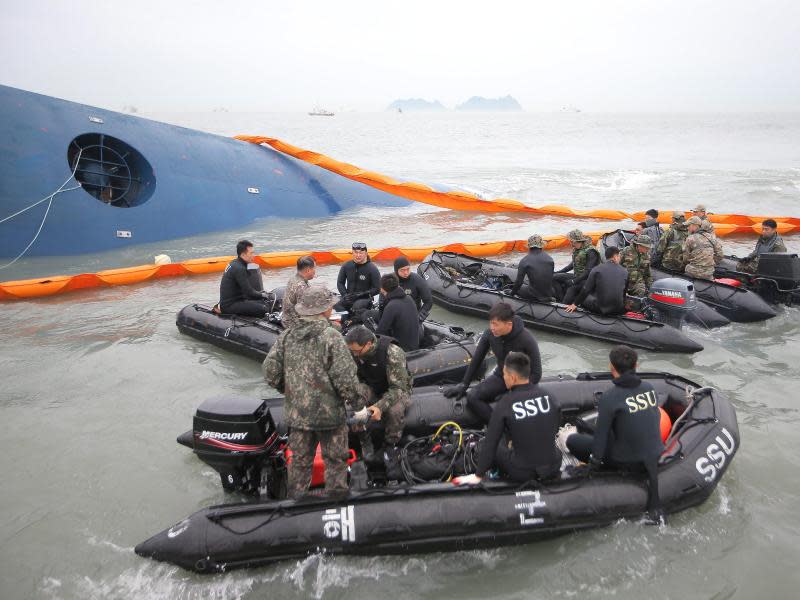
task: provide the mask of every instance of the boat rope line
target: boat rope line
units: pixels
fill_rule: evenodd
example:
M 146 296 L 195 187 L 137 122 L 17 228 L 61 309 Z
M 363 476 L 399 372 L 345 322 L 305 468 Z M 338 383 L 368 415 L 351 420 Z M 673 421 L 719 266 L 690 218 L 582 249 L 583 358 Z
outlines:
M 399 197 L 426 204 L 449 209 L 488 212 L 522 212 L 530 214 L 615 220 L 627 220 L 642 221 L 645 217 L 644 211 L 632 213 L 614 209 L 575 210 L 567 206 L 554 204 L 536 207 L 526 205 L 517 200 L 504 198 L 484 199 L 475 194 L 459 190 L 447 191 L 438 191 L 425 184 L 414 182 L 402 182 L 388 176 L 337 160 L 317 152 L 297 147 L 275 138 L 262 136 L 237 135 L 234 139 L 259 145 L 266 145 L 277 151 L 307 163 L 324 169 L 346 178 Z M 716 224 L 757 226 L 760 232 L 760 222 L 771 217 L 778 223 L 778 231 L 782 234 L 800 229 L 800 217 L 775 217 L 734 214 L 709 214 L 709 220 Z M 667 224 L 671 222 L 672 210 L 659 210 L 659 222 Z
M 181 262 L 164 264 L 147 264 L 73 275 L 58 275 L 22 280 L 0 281 L 0 301 L 27 299 L 50 296 L 90 288 L 107 287 L 138 284 L 166 278 L 195 275 L 205 275 L 222 272 L 235 256 L 218 256 L 202 258 L 188 259 Z M 370 259 L 376 262 L 391 264 L 396 258 L 403 257 L 414 263 L 420 263 L 434 251 L 478 257 L 500 256 L 514 252 L 528 252 L 527 240 L 505 240 L 499 241 L 469 243 L 459 242 L 428 246 L 399 247 L 395 246 L 380 248 L 370 252 Z M 263 269 L 279 269 L 295 267 L 297 259 L 306 256 L 312 256 L 318 266 L 344 263 L 352 258 L 352 251 L 348 248 L 325 250 L 301 250 L 270 252 L 256 255 L 253 260 Z M 749 234 L 758 233 L 754 225 L 722 225 L 716 227 L 718 237 L 734 234 Z M 548 250 L 568 248 L 570 242 L 565 235 L 543 235 Z M 603 236 L 615 231 L 586 232 L 594 244 Z
M 80 185 L 65 189 L 64 188 L 75 176 L 83 149 L 81 149 L 75 162 L 75 166 L 70 176 L 55 192 L 19 211 L 0 220 L 0 225 L 20 215 L 44 202 L 49 200 L 48 204 L 41 222 L 35 234 L 32 239 L 24 249 L 12 260 L 4 265 L 0 266 L 0 270 L 6 269 L 14 264 L 27 253 L 27 252 L 37 240 L 42 230 L 50 211 L 54 198 L 59 194 L 75 190 L 81 187 Z

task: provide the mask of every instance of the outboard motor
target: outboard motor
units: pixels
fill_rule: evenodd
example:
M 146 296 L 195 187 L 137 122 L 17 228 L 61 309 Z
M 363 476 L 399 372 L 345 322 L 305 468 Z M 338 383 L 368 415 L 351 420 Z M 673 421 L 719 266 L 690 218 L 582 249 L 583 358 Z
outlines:
M 193 420 L 193 449 L 199 458 L 218 472 L 224 490 L 279 497 L 286 496 L 285 459 L 283 451 L 283 440 L 276 430 L 276 426 L 265 401 L 260 399 L 223 397 L 209 399 L 203 402 L 197 410 Z
M 647 301 L 647 308 L 652 319 L 666 324 L 681 329 L 688 313 L 696 309 L 697 303 L 693 282 L 678 278 L 664 278 L 653 282 Z

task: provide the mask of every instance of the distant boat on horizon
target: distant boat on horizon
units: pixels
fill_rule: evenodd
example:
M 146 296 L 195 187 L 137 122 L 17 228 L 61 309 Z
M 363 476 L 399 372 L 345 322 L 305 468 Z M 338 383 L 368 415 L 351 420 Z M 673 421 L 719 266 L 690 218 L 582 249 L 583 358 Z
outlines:
M 309 116 L 333 116 L 336 114 L 333 112 L 317 106 L 313 110 L 308 113 Z
M 579 113 L 581 112 L 581 110 L 574 106 L 570 105 L 566 106 L 563 106 L 561 109 L 562 112 Z

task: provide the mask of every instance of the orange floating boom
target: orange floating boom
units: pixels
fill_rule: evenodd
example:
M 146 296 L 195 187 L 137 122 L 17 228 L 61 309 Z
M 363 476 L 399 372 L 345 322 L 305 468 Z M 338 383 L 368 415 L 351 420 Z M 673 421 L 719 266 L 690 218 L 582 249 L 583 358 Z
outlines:
M 351 164 L 345 163 L 319 153 L 300 148 L 272 137 L 238 135 L 235 139 L 256 144 L 265 144 L 280 152 L 353 180 L 396 196 L 442 208 L 488 212 L 523 212 L 532 214 L 617 220 L 632 219 L 638 221 L 644 220 L 644 212 L 629 213 L 624 211 L 607 209 L 577 210 L 562 205 L 528 206 L 517 200 L 504 198 L 487 200 L 470 193 L 461 191 L 440 192 L 422 183 L 410 182 L 401 182 L 379 173 L 366 170 Z M 716 224 L 747 225 L 760 224 L 766 217 L 790 226 L 785 232 L 800 228 L 800 217 L 775 217 L 732 214 L 710 214 L 709 219 Z M 660 210 L 659 222 L 670 223 L 672 210 Z
M 179 263 L 156 265 L 145 265 L 74 275 L 56 276 L 34 279 L 0 282 L 0 301 L 17 300 L 51 296 L 83 289 L 137 284 L 165 278 L 221 272 L 234 256 L 224 256 L 188 260 Z M 527 250 L 526 240 L 512 240 L 480 243 L 456 243 L 441 245 L 410 247 L 389 247 L 369 252 L 374 261 L 390 263 L 401 255 L 414 262 L 419 262 L 434 250 L 456 252 L 476 256 L 497 256 L 515 251 L 522 252 Z M 297 251 L 264 253 L 256 256 L 255 260 L 262 268 L 275 269 L 295 266 L 298 257 L 311 254 L 320 265 L 337 264 L 351 259 L 351 252 L 348 248 L 323 251 Z M 760 233 L 760 226 L 720 224 L 716 226 L 717 235 L 722 236 L 734 233 Z M 562 235 L 543 236 L 547 243 L 545 248 L 552 249 L 570 246 L 568 239 Z M 607 232 L 588 232 L 594 242 Z

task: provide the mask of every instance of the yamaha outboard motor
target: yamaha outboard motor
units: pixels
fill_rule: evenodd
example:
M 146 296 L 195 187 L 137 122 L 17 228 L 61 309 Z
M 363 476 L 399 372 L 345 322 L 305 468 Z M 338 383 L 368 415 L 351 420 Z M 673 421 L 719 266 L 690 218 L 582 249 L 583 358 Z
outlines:
M 693 282 L 678 278 L 664 278 L 653 282 L 648 296 L 647 307 L 652 319 L 672 326 L 681 330 L 688 313 L 696 309 L 697 303 Z
M 285 496 L 285 460 L 283 452 L 283 440 L 279 434 L 265 401 L 260 399 L 224 397 L 205 400 L 197 410 L 193 420 L 193 448 L 198 457 L 220 474 L 222 486 L 225 490 L 280 497 Z

